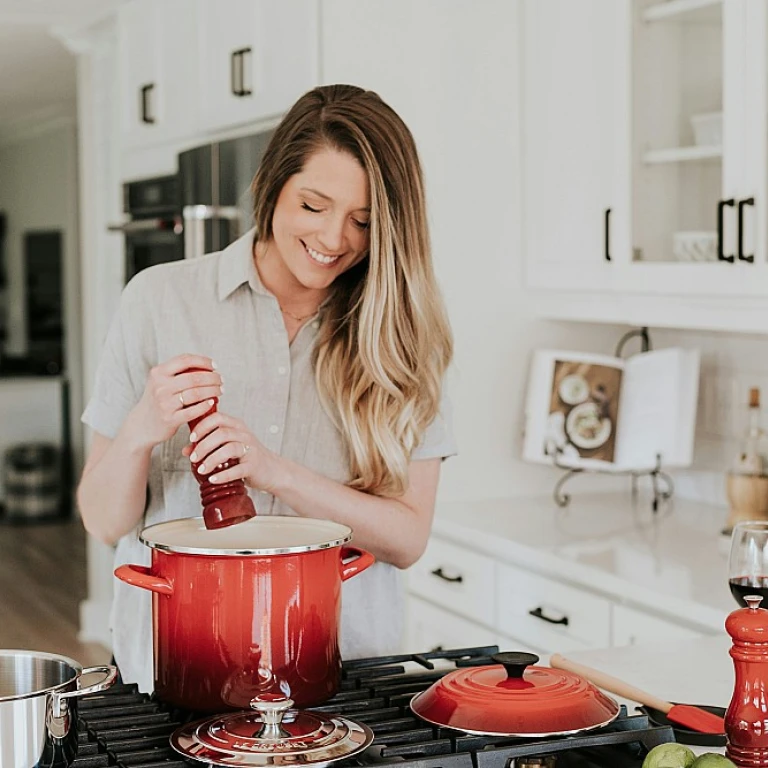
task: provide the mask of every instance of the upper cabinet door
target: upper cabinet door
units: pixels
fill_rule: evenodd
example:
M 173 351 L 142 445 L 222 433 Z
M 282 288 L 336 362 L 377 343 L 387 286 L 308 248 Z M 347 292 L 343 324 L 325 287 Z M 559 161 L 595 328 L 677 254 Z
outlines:
M 609 289 L 615 273 L 615 262 L 628 250 L 627 197 L 629 168 L 627 164 L 629 79 L 629 0 L 524 0 L 522 7 L 522 98 L 523 238 L 528 285 L 549 290 L 582 290 L 591 292 Z
M 318 9 L 316 0 L 231 0 L 224 10 L 218 0 L 197 0 L 201 25 L 200 56 L 203 108 L 203 128 L 213 131 L 276 116 L 287 110 L 298 97 L 318 83 Z
M 163 117 L 163 111 L 158 102 L 161 89 L 160 79 L 161 75 L 159 58 L 160 44 L 159 6 L 152 0 L 135 0 L 120 6 L 118 19 L 119 35 L 119 49 L 121 124 L 124 143 L 130 146 L 150 142 L 157 133 Z
M 121 120 L 124 146 L 132 148 L 149 146 L 186 136 L 192 136 L 198 128 L 198 111 L 197 18 L 187 0 L 134 0 L 119 7 L 119 32 L 121 96 Z
M 621 267 L 620 289 L 629 293 L 722 296 L 762 293 L 765 289 L 755 270 L 754 262 L 746 260 L 742 237 L 740 259 L 739 218 L 748 215 L 741 201 L 745 197 L 746 143 L 749 107 L 745 95 L 746 5 L 752 0 L 632 0 L 631 187 L 631 259 Z

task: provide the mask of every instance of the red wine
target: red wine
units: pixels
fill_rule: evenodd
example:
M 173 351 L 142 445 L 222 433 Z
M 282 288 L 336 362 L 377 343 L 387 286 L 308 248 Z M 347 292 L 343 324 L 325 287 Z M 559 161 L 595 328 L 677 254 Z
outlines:
M 746 602 L 744 598 L 749 595 L 760 595 L 763 599 L 760 607 L 768 607 L 768 576 L 743 576 L 730 579 L 729 584 L 731 592 L 736 601 L 743 607 L 747 606 Z

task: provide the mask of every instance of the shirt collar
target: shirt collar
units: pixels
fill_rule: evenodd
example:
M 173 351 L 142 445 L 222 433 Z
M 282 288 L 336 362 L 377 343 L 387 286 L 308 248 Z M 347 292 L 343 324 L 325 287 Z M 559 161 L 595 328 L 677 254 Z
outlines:
M 218 277 L 218 297 L 220 301 L 225 301 L 238 287 L 247 282 L 255 293 L 269 296 L 273 296 L 262 283 L 255 265 L 253 257 L 253 246 L 256 230 L 255 226 L 224 249 L 219 260 Z

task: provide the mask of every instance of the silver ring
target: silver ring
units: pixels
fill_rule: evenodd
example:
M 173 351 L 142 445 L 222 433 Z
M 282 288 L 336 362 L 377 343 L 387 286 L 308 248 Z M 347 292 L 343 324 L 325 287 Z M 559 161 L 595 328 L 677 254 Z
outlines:
M 182 408 L 186 407 L 183 396 L 183 391 L 178 394 L 178 397 L 181 404 Z
M 250 446 L 247 444 L 242 444 L 243 446 L 243 453 L 241 458 L 245 457 L 245 456 L 250 450 Z

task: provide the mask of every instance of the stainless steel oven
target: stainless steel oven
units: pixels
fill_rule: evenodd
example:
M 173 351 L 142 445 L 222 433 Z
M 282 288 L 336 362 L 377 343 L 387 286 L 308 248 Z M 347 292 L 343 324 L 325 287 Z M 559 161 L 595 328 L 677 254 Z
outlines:
M 108 230 L 123 233 L 125 237 L 125 282 L 143 269 L 161 263 L 184 259 L 183 219 L 181 213 L 179 180 L 176 175 L 159 177 L 123 184 L 124 211 L 128 219 L 123 223 L 111 225 Z
M 273 132 L 269 129 L 255 134 L 205 145 L 182 152 L 178 157 L 178 174 L 130 182 L 123 185 L 124 211 L 127 215 L 126 221 L 109 227 L 110 231 L 122 232 L 125 237 L 125 282 L 143 269 L 160 263 L 194 257 L 222 249 L 248 229 L 252 220 L 250 184 Z

